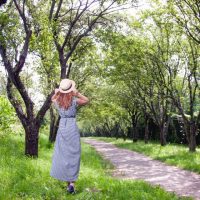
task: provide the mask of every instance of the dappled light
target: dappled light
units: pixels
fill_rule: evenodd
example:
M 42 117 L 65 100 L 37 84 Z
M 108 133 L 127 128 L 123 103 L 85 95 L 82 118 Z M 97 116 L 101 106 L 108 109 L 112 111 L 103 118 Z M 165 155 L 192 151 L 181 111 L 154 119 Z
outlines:
M 112 174 L 115 177 L 122 179 L 139 179 L 144 180 L 150 183 L 155 185 L 159 185 L 164 188 L 168 191 L 174 192 L 182 196 L 192 196 L 197 198 L 195 199 L 200 199 L 200 175 L 184 170 L 182 170 L 174 166 L 170 166 L 163 163 L 159 161 L 151 159 L 151 158 L 139 153 L 124 149 L 118 148 L 112 144 L 103 142 L 102 141 L 98 141 L 94 139 L 84 139 L 83 141 L 93 146 L 99 153 L 103 155 L 103 157 L 109 160 L 114 164 L 115 168 Z

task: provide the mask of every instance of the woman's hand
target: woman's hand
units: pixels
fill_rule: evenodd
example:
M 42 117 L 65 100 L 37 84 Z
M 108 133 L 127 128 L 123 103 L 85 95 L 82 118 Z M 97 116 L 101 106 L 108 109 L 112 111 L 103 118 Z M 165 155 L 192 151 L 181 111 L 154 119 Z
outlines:
M 78 90 L 76 89 L 74 90 L 73 91 L 73 95 L 76 96 L 78 95 Z
M 55 91 L 55 94 L 60 90 L 57 88 L 53 91 Z
M 51 100 L 51 101 L 55 102 L 53 101 L 56 101 L 56 99 L 58 96 L 58 94 L 57 94 L 59 90 L 57 87 L 54 91 L 55 92 L 52 97 Z
M 89 103 L 89 99 L 85 96 L 78 92 L 77 93 L 77 98 L 78 96 L 77 103 L 79 105 L 85 105 Z

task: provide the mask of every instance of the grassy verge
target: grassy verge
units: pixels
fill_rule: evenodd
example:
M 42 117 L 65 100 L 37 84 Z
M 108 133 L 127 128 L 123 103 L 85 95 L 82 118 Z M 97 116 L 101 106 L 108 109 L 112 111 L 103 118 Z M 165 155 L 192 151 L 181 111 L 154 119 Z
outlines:
M 162 200 L 173 200 L 190 199 L 188 198 L 179 198 L 173 194 L 169 193 L 158 187 L 153 187 L 146 183 L 141 181 L 123 181 L 112 178 L 108 175 L 113 166 L 108 162 L 102 159 L 100 155 L 91 147 L 87 144 L 81 143 L 82 150 L 81 155 L 81 168 L 78 180 L 76 184 L 77 194 L 73 195 L 67 193 L 65 189 L 66 183 L 54 179 L 49 175 L 51 164 L 51 158 L 54 146 L 48 143 L 48 137 L 44 135 L 40 135 L 39 158 L 37 159 L 28 158 L 23 155 L 24 137 L 8 135 L 8 136 L 0 138 L 0 150 L 1 154 L 0 161 L 0 199 L 5 200 L 45 200 L 99 200 Z
M 110 142 L 118 147 L 127 149 L 141 153 L 142 153 L 151 157 L 154 159 L 162 161 L 168 163 L 168 164 L 177 166 L 181 168 L 196 172 L 200 174 L 200 151 L 199 147 L 195 153 L 194 153 L 189 152 L 187 147 L 183 145 L 173 144 L 169 144 L 166 146 L 162 146 L 158 143 L 154 142 L 149 142 L 151 143 L 145 145 L 143 141 L 139 141 L 135 143 L 132 142 L 132 140 L 127 140 L 125 141 L 121 138 L 116 140 L 115 138 L 97 137 L 90 137 L 92 138 L 105 141 L 106 142 Z

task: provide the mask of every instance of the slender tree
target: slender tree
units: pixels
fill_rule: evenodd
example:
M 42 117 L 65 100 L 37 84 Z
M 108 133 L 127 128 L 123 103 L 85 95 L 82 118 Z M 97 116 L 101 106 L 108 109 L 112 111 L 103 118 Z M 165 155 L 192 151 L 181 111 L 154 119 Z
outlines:
M 4 66 L 8 74 L 7 87 L 7 93 L 8 97 L 16 112 L 24 128 L 25 132 L 25 155 L 36 156 L 38 155 L 38 133 L 44 116 L 49 107 L 50 101 L 51 93 L 48 95 L 46 100 L 36 115 L 35 116 L 34 109 L 34 104 L 21 78 L 20 74 L 25 65 L 25 62 L 27 57 L 32 33 L 32 29 L 26 16 L 26 8 L 25 1 L 21 4 L 14 0 L 15 7 L 8 8 L 7 12 L 0 14 L 4 17 L 4 21 L 2 21 L 0 29 L 1 40 L 0 47 L 0 52 Z M 10 32 L 7 36 L 8 29 L 6 30 L 7 26 L 9 28 L 10 24 L 13 32 L 15 28 L 14 26 L 16 22 L 20 28 L 18 31 L 22 30 L 22 36 L 20 39 L 24 38 L 19 46 L 11 39 L 11 35 Z M 25 110 L 24 112 L 23 107 L 19 100 L 16 98 L 13 92 L 13 87 L 15 87 L 19 93 L 22 99 L 25 106 Z M 8 13 L 13 17 L 17 17 L 17 20 L 8 17 Z M 9 54 L 10 51 L 15 56 L 11 57 Z M 8 39 L 8 35 L 10 36 Z M 10 13 L 13 12 L 13 14 Z

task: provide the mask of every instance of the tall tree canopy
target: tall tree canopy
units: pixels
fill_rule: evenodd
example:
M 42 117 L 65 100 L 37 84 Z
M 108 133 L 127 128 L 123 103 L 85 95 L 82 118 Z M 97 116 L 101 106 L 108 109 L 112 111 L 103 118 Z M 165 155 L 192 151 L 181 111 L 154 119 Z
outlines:
M 126 1 L 118 1 L 114 0 L 110 1 L 65 1 L 61 0 L 57 1 L 23 1 L 25 0 L 18 1 L 14 0 L 8 2 L 3 10 L 0 14 L 0 52 L 3 64 L 8 74 L 7 89 L 8 97 L 14 108 L 25 130 L 26 135 L 25 144 L 25 155 L 36 156 L 38 155 L 38 135 L 41 124 L 45 114 L 49 108 L 51 103 L 51 97 L 55 91 L 49 91 L 43 104 L 37 113 L 35 113 L 34 104 L 21 77 L 22 72 L 27 65 L 27 58 L 31 55 L 39 56 L 47 73 L 55 71 L 55 66 L 59 61 L 60 67 L 60 78 L 65 78 L 69 76 L 71 63 L 73 59 L 71 59 L 73 54 L 84 37 L 87 37 L 92 30 L 110 22 L 109 15 L 112 13 L 122 9 L 126 6 Z M 12 89 L 16 89 L 20 96 L 21 102 L 16 96 Z M 82 49 L 86 48 L 87 44 L 82 43 Z M 55 76 L 55 80 L 59 80 L 59 78 Z M 56 81 L 53 81 L 54 85 L 57 85 Z

